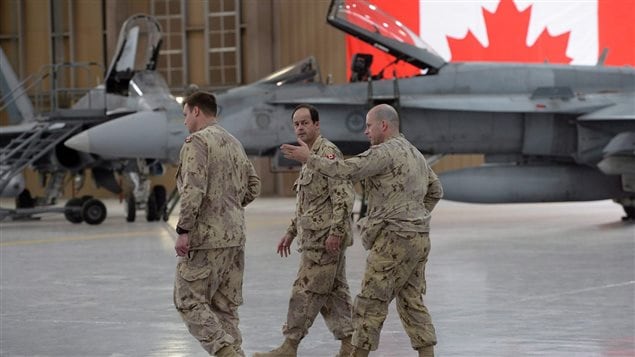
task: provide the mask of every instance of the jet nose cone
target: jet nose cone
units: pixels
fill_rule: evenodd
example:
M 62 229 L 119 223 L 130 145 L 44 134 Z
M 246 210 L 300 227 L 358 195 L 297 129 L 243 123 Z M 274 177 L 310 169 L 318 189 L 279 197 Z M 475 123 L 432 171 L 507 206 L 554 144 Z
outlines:
M 75 150 L 90 153 L 90 141 L 89 136 L 86 132 L 82 132 L 78 134 L 65 141 L 64 145 Z
M 103 157 L 122 158 L 148 158 L 163 159 L 168 158 L 168 122 L 166 113 L 161 111 L 151 112 L 144 111 L 121 117 L 91 128 L 69 139 L 65 144 L 74 149 L 99 155 Z

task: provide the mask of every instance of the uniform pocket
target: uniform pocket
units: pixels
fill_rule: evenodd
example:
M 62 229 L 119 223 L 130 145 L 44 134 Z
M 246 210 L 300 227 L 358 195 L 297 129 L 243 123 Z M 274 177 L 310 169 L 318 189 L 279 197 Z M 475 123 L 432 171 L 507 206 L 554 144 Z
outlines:
M 297 180 L 297 184 L 300 186 L 307 185 L 312 181 L 313 176 L 312 172 L 308 171 L 307 171 L 300 175 L 302 176 Z
M 298 218 L 297 222 L 299 226 L 305 229 L 313 230 L 317 231 L 318 230 L 322 230 L 326 228 L 330 228 L 331 224 L 331 214 L 315 214 L 308 216 L 304 215 Z
M 314 293 L 321 294 L 326 294 L 330 292 L 333 286 L 337 268 L 337 254 L 332 255 L 324 251 L 310 250 L 303 251 L 303 259 L 302 266 L 295 284 L 299 284 L 303 288 Z
M 191 282 L 204 279 L 208 277 L 212 270 L 212 266 L 208 265 L 204 265 L 200 266 L 193 265 L 188 262 L 181 262 L 178 267 L 178 271 L 180 276 L 185 280 Z
M 360 235 L 362 242 L 363 247 L 367 250 L 370 250 L 386 225 L 383 221 L 370 220 L 366 220 L 360 226 Z
M 339 253 L 331 254 L 324 250 L 316 250 L 308 249 L 303 252 L 308 260 L 312 263 L 318 265 L 326 265 L 336 263 L 339 257 Z
M 371 252 L 367 259 L 367 268 L 362 285 L 363 296 L 364 295 L 369 298 L 384 301 L 389 301 L 393 298 L 396 275 L 395 269 L 399 263 L 396 260 L 388 259 Z

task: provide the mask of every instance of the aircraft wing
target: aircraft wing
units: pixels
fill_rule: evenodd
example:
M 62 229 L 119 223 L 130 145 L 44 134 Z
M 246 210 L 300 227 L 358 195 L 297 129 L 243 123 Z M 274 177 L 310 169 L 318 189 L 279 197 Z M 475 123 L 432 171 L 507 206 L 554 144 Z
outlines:
M 578 118 L 580 121 L 599 121 L 597 120 L 606 121 L 604 120 L 612 121 L 635 120 L 635 95 L 631 94 L 618 98 L 614 104 L 586 114 Z
M 498 94 L 485 95 L 463 94 L 441 95 L 426 95 L 404 96 L 400 97 L 400 106 L 410 108 L 435 110 L 468 111 L 506 112 L 513 113 L 530 113 L 534 112 L 545 113 L 566 113 L 575 114 L 598 113 L 601 117 L 605 111 L 612 113 L 619 113 L 628 112 L 628 103 L 619 103 L 612 97 L 608 95 L 565 98 L 533 98 L 525 94 L 502 95 Z M 630 109 L 631 116 L 635 111 Z M 595 118 L 593 115 L 588 118 Z
M 313 97 L 291 98 L 279 98 L 267 101 L 269 104 L 280 105 L 297 105 L 305 103 L 310 103 L 314 105 L 350 105 L 354 106 L 365 105 L 369 102 L 366 97 L 355 98 L 351 97 L 325 97 Z

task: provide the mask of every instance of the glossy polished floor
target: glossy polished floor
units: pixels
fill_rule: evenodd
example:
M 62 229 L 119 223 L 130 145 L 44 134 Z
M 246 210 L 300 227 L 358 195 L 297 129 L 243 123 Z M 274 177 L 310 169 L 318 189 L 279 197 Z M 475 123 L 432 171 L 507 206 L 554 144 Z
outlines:
M 438 332 L 437 356 L 635 356 L 635 224 L 621 222 L 622 209 L 610 201 L 527 205 L 473 205 L 441 201 L 434 214 L 431 255 L 427 270 L 428 292 L 426 299 Z M 175 216 L 167 223 L 125 222 L 121 206 L 108 201 L 109 217 L 101 226 L 71 225 L 60 215 L 50 215 L 37 222 L 0 222 L 0 356 L 202 356 L 206 355 L 186 330 L 171 303 L 175 261 L 172 228 Z M 249 354 L 276 346 L 282 340 L 280 329 L 285 317 L 290 288 L 297 269 L 298 253 L 284 259 L 275 255 L 275 246 L 293 210 L 293 199 L 260 199 L 247 209 L 248 237 L 244 290 L 245 302 L 240 311 L 245 351 Z M 372 356 L 415 356 L 392 305 L 383 330 L 380 347 Z M 325 357 L 335 355 L 338 346 L 319 317 L 300 347 L 299 356 Z M 359 243 L 348 251 L 348 275 L 352 293 L 358 293 L 366 255 Z

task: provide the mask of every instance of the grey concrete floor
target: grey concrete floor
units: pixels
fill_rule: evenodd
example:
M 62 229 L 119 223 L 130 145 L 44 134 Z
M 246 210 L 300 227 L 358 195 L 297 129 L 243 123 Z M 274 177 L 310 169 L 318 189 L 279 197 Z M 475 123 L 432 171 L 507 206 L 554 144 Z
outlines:
M 425 299 L 437 329 L 439 343 L 436 350 L 438 356 L 635 356 L 635 225 L 621 222 L 621 208 L 609 201 L 582 203 L 491 205 L 464 204 L 442 201 L 435 210 L 432 226 L 432 250 L 427 270 L 428 294 Z M 47 215 L 39 222 L 0 222 L 0 356 L 202 356 L 207 355 L 188 333 L 171 303 L 175 261 L 172 228 L 175 216 L 167 223 L 125 222 L 122 207 L 115 201 L 108 201 L 109 217 L 101 226 L 71 225 L 59 214 Z M 284 259 L 275 255 L 275 247 L 293 211 L 293 199 L 263 199 L 259 199 L 247 209 L 248 236 L 244 290 L 245 302 L 240 311 L 244 342 L 243 347 L 249 354 L 279 345 L 291 284 L 297 271 L 298 253 Z M 415 356 L 392 303 L 382 334 L 379 350 L 370 356 Z M 334 356 L 338 347 L 319 316 L 300 348 L 298 356 Z M 360 243 L 348 250 L 348 275 L 352 294 L 358 293 L 366 255 Z

